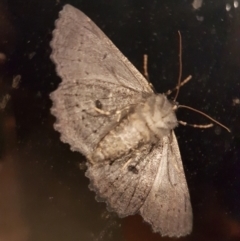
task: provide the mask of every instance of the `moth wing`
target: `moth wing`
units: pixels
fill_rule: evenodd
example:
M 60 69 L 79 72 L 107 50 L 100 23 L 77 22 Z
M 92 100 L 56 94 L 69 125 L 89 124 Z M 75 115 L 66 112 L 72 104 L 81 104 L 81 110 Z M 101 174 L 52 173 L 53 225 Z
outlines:
M 164 236 L 177 237 L 184 236 L 190 233 L 192 229 L 192 212 L 189 193 L 185 177 L 178 145 L 174 132 L 173 131 L 170 137 L 165 137 L 155 145 L 147 144 L 125 156 L 116 160 L 112 163 L 104 163 L 88 164 L 88 168 L 86 175 L 91 180 L 90 188 L 96 192 L 99 200 L 106 202 L 110 211 L 115 211 L 121 217 L 132 215 L 139 211 L 145 221 L 151 224 L 154 232 L 159 232 Z
M 176 137 L 173 130 L 171 136 L 162 138 L 164 142 L 161 159 L 160 157 L 156 178 L 148 195 L 140 210 L 143 219 L 151 224 L 154 232 L 160 232 L 163 236 L 178 237 L 188 235 L 192 230 L 192 211 L 189 193 L 180 154 Z
M 53 33 L 53 38 L 50 44 L 52 48 L 51 58 L 56 65 L 56 70 L 62 81 L 57 90 L 53 92 L 50 96 L 53 102 L 52 113 L 57 119 L 55 127 L 61 134 L 61 140 L 70 144 L 72 150 L 81 152 L 87 156 L 93 151 L 97 144 L 117 123 L 119 116 L 113 115 L 119 110 L 127 110 L 125 108 L 140 102 L 144 93 L 153 93 L 149 84 L 144 78 L 135 68 L 120 52 L 98 27 L 83 13 L 70 5 L 65 5 L 56 23 L 56 27 Z M 102 114 L 96 111 L 96 107 L 102 110 Z
M 147 144 L 141 147 L 137 150 L 132 151 L 131 153 L 116 160 L 112 163 L 96 163 L 92 164 L 88 163 L 88 168 L 86 175 L 90 180 L 90 188 L 96 192 L 99 201 L 106 201 L 109 211 L 114 211 L 121 217 L 132 215 L 138 212 L 140 208 L 144 203 L 151 189 L 158 170 L 159 162 L 163 148 L 162 144 L 159 142 L 157 149 L 151 144 Z
M 153 92 L 148 82 L 118 49 L 104 33 L 81 11 L 68 4 L 67 3 L 59 14 L 59 18 L 55 23 L 56 27 L 53 33 L 53 38 L 50 44 L 53 50 L 50 58 L 55 62 L 58 75 L 62 78 L 63 82 L 67 81 L 71 82 L 77 78 L 90 79 L 103 79 L 104 81 L 129 88 L 139 92 Z

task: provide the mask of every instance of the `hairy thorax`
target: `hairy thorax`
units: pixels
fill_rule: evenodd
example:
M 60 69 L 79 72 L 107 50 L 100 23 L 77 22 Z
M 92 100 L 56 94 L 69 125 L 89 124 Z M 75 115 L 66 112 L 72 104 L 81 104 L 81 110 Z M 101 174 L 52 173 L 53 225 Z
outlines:
M 119 121 L 119 124 L 113 129 L 100 141 L 91 158 L 91 161 L 95 162 L 107 160 L 114 160 L 126 154 L 144 144 L 149 143 L 155 143 L 164 136 L 169 135 L 170 131 L 177 126 L 177 121 L 174 109 L 174 105 L 167 99 L 165 95 L 161 94 L 152 94 L 143 101 L 135 106 L 133 110 L 129 114 Z

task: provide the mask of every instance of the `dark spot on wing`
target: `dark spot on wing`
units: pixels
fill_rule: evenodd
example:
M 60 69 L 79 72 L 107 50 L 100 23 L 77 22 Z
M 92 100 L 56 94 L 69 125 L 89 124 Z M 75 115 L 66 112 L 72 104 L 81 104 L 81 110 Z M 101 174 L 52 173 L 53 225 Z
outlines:
M 109 166 L 113 166 L 112 165 L 114 162 L 115 161 L 110 161 L 109 164 Z
M 105 53 L 103 57 L 103 60 L 106 59 L 107 55 L 107 53 Z
M 102 109 L 102 103 L 98 100 L 96 100 L 95 103 L 96 108 L 101 109 Z
M 131 173 L 138 174 L 139 173 L 138 169 L 134 166 L 133 165 L 129 165 L 128 167 L 128 171 L 133 172 Z

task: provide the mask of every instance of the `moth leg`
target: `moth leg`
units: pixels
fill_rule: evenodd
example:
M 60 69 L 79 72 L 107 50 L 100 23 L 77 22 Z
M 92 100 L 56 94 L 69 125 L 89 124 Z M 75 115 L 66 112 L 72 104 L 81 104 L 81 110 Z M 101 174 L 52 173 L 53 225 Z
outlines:
M 118 110 L 113 113 L 108 112 L 110 111 L 105 111 L 96 107 L 93 109 L 99 113 L 103 115 L 108 116 L 112 114 L 113 115 L 117 115 L 117 122 L 119 122 L 121 118 L 122 114 L 122 112 L 127 108 L 121 109 L 123 110 Z
M 128 170 L 134 172 L 136 175 L 138 172 L 138 171 L 137 167 L 139 163 L 141 160 L 138 158 L 142 155 L 142 151 L 141 153 L 138 149 L 135 149 L 135 156 L 134 154 L 133 158 L 131 158 L 122 166 L 121 170 L 126 169 L 124 168 L 128 168 Z M 136 163 L 136 161 L 131 164 L 133 165 L 130 165 L 132 161 L 135 161 L 132 159 L 139 159 Z
M 93 158 L 92 160 L 91 155 L 87 155 L 89 156 L 86 156 L 86 158 L 92 166 L 94 163 Z
M 121 170 L 125 169 L 128 165 L 129 164 L 131 163 L 132 159 L 131 157 L 122 167 Z
M 143 56 L 143 74 L 147 81 L 148 81 L 148 85 L 153 89 L 153 86 L 151 82 L 150 81 L 149 75 L 148 72 L 148 56 L 149 55 L 145 54 Z
M 212 123 L 203 125 L 191 124 L 186 123 L 188 122 L 180 121 L 179 119 L 178 123 L 182 125 L 187 126 L 187 125 L 195 128 L 203 128 L 201 129 L 209 128 L 213 127 L 213 124 Z
M 117 122 L 119 122 L 123 116 L 124 116 L 126 115 L 122 113 L 125 111 L 128 113 L 130 109 L 130 106 L 129 106 L 127 107 L 126 107 L 120 110 L 118 110 L 114 113 L 117 115 Z
M 116 119 L 118 119 L 115 121 L 119 122 L 123 116 L 124 116 L 128 113 L 131 108 L 131 106 L 127 106 L 120 110 L 111 111 L 110 113 L 110 111 L 106 111 L 101 109 L 97 107 L 94 107 L 94 110 L 99 113 L 106 116 L 115 115 L 116 115 Z
M 134 162 L 132 166 L 131 163 L 133 160 L 131 157 L 122 167 L 121 170 L 122 172 L 124 169 L 128 169 L 128 171 L 130 171 L 134 173 L 134 174 L 138 174 L 138 170 L 137 166 L 139 162 L 135 163 Z
M 149 81 L 148 67 L 147 63 L 148 65 L 148 56 L 149 55 L 145 54 L 143 56 L 143 74 L 145 78 Z
M 173 92 L 177 90 L 184 85 L 190 80 L 191 80 L 192 76 L 190 75 L 182 81 L 181 82 L 181 83 L 177 85 L 177 86 L 172 89 L 167 91 L 165 94 L 167 96 L 171 94 Z
M 99 113 L 103 115 L 109 116 L 111 113 L 109 111 L 105 111 L 96 107 L 94 109 Z

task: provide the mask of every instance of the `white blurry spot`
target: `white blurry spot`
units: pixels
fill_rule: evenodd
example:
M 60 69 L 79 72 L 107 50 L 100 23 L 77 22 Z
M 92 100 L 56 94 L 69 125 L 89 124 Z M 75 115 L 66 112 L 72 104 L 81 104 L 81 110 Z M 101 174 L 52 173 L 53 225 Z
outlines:
M 78 165 L 80 170 L 86 170 L 87 168 L 86 163 L 84 162 L 80 162 Z
M 231 9 L 231 5 L 227 3 L 226 6 L 226 11 L 230 11 Z
M 201 8 L 203 0 L 194 0 L 192 4 L 192 7 L 196 10 L 200 8 Z
M 33 53 L 30 53 L 28 57 L 30 58 L 28 59 L 31 59 L 35 56 L 36 52 L 31 52 Z
M 0 110 L 4 110 L 7 104 L 11 97 L 9 94 L 6 94 L 3 98 L 0 103 Z
M 0 52 L 0 64 L 4 64 L 6 60 L 6 55 L 5 54 Z
M 204 19 L 204 17 L 202 16 L 198 16 L 197 14 L 196 19 L 199 21 L 203 21 Z
M 19 88 L 19 84 L 21 80 L 21 75 L 17 75 L 13 77 L 12 88 L 17 89 Z
M 222 131 L 221 127 L 217 126 L 216 126 L 214 131 L 216 135 L 220 135 Z
M 236 0 L 234 2 L 234 8 L 237 8 L 239 5 L 238 1 Z
M 232 104 L 233 106 L 240 105 L 240 99 L 238 98 L 233 98 L 232 100 Z
M 213 28 L 211 30 L 211 34 L 216 34 L 216 29 L 214 25 Z
M 103 219 L 107 219 L 111 218 L 111 214 L 109 212 L 105 211 L 103 211 L 101 215 L 102 220 Z
M 42 96 L 41 92 L 39 90 L 36 95 L 37 98 L 41 98 Z

